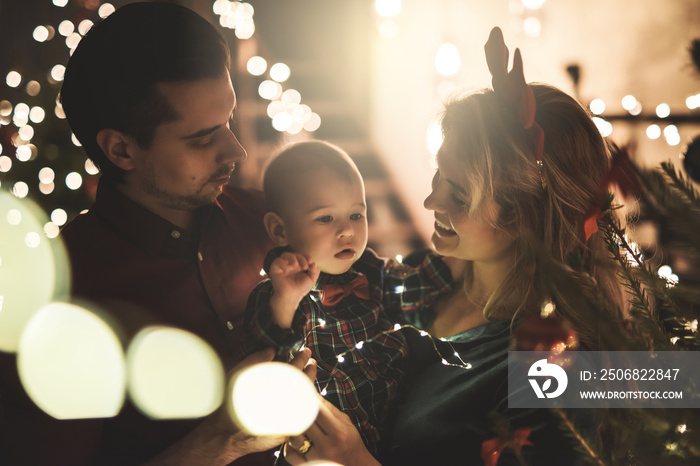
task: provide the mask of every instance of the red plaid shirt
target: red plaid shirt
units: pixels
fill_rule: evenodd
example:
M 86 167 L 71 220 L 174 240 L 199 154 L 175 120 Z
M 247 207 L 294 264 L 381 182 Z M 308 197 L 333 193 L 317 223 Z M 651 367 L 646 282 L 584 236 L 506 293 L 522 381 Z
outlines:
M 319 390 L 326 389 L 325 398 L 349 415 L 361 434 L 370 451 L 376 453 L 380 428 L 397 393 L 397 385 L 403 377 L 407 366 L 407 344 L 401 332 L 382 333 L 392 330 L 401 311 L 412 311 L 432 304 L 436 298 L 451 289 L 451 274 L 437 254 L 429 253 L 417 268 L 379 258 L 373 251 L 368 249 L 347 273 L 332 275 L 322 273 L 315 287 L 301 302 L 292 322 L 296 345 L 284 340 L 284 331 L 273 323 L 269 304 L 273 288 L 270 280 L 266 279 L 255 288 L 249 298 L 246 310 L 248 331 L 243 350 L 248 353 L 270 346 L 286 349 L 293 345 L 297 349 L 302 343 L 310 349 L 318 364 L 316 384 Z M 324 307 L 321 303 L 321 289 L 326 283 L 346 284 L 359 274 L 365 274 L 369 280 L 370 300 L 363 300 L 353 295 L 345 297 L 334 308 Z M 345 355 L 342 364 L 338 360 L 338 355 L 352 349 Z M 280 250 L 270 251 L 270 255 L 280 255 Z M 362 342 L 361 349 L 356 346 Z

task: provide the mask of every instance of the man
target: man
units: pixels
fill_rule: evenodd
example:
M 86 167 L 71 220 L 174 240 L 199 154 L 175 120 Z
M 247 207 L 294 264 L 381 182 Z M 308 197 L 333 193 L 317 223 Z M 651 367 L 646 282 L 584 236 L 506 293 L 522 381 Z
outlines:
M 257 284 L 265 253 L 270 247 L 263 225 L 263 201 L 259 193 L 226 186 L 236 164 L 246 159 L 246 153 L 231 130 L 230 122 L 237 103 L 229 74 L 230 56 L 226 42 L 211 24 L 183 6 L 161 3 L 135 3 L 124 6 L 98 24 L 83 38 L 67 65 L 61 96 L 68 123 L 90 157 L 102 172 L 94 207 L 67 225 L 61 233 L 71 257 L 74 298 L 94 303 L 114 317 L 129 337 L 145 325 L 156 324 L 183 328 L 203 338 L 215 349 L 228 369 L 239 360 L 245 302 L 250 291 Z M 250 452 L 269 449 L 282 441 L 253 439 L 237 432 L 220 412 L 202 421 L 153 421 L 145 418 L 128 402 L 116 418 L 108 420 L 54 421 L 47 416 L 30 425 L 5 425 L 8 450 L 19 449 L 23 464 L 34 461 L 49 464 L 139 464 L 148 461 L 165 464 L 225 464 Z M 34 452 L 21 445 L 23 427 L 33 430 Z M 272 360 L 271 351 L 254 356 L 255 361 Z M 295 363 L 302 368 L 308 359 L 306 352 Z M 33 419 L 14 413 L 16 419 Z

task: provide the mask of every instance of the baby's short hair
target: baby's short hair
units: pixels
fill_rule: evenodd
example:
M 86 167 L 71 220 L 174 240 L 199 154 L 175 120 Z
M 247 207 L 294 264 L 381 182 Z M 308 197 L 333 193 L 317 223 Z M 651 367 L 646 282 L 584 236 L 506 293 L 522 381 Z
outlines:
M 280 214 L 289 198 L 298 188 L 301 181 L 302 175 L 321 169 L 328 169 L 341 178 L 350 181 L 353 173 L 359 173 L 355 164 L 345 151 L 329 142 L 315 140 L 296 143 L 286 146 L 274 157 L 265 169 L 263 180 L 263 188 L 267 211 Z

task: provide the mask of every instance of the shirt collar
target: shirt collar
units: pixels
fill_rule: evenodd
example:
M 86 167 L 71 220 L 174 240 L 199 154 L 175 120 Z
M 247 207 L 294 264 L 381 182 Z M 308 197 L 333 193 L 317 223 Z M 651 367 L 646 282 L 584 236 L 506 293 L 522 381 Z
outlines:
M 91 210 L 105 221 L 112 224 L 113 228 L 119 231 L 130 240 L 144 250 L 155 254 L 159 253 L 165 241 L 173 235 L 185 235 L 185 231 L 147 209 L 142 205 L 127 197 L 118 190 L 115 185 L 101 179 L 98 184 L 95 203 Z M 211 205 L 202 207 L 194 216 L 200 227 L 213 210 L 221 210 L 220 205 L 216 202 Z

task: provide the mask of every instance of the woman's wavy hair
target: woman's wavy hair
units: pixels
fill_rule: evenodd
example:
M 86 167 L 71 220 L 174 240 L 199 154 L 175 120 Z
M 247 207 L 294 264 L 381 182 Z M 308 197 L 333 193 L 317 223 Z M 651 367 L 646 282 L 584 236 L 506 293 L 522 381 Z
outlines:
M 534 92 L 537 109 L 535 119 L 545 132 L 543 166 L 546 188 L 542 181 L 531 141 L 517 120 L 517 114 L 490 89 L 455 96 L 446 103 L 442 119 L 442 129 L 445 136 L 451 138 L 457 160 L 464 166 L 460 173 L 453 175 L 471 196 L 470 214 L 479 215 L 488 199 L 494 199 L 502 210 L 494 226 L 514 238 L 514 264 L 507 277 L 484 305 L 484 316 L 491 319 L 538 311 L 546 297 L 536 282 L 536 257 L 533 253 L 533 243 L 558 260 L 565 261 L 570 253 L 581 252 L 583 271 L 594 279 L 601 296 L 619 310 L 624 309 L 624 295 L 616 270 L 612 267 L 601 265 L 600 258 L 610 258 L 604 239 L 597 233 L 585 242 L 583 235 L 584 216 L 593 203 L 603 177 L 610 165 L 611 154 L 608 147 L 588 113 L 576 100 L 560 90 L 545 84 L 530 84 Z M 578 331 L 580 340 L 595 348 L 596 331 L 587 316 L 577 314 L 571 305 L 560 310 Z

